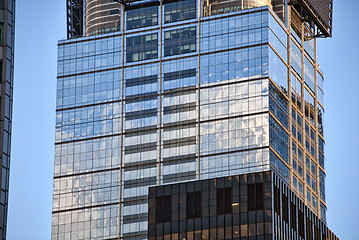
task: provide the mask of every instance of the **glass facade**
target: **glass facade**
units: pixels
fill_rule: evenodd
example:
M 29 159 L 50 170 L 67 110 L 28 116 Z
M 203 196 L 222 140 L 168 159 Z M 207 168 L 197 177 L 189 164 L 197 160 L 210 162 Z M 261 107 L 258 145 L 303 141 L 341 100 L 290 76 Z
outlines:
M 274 172 L 267 171 L 255 173 L 232 176 L 153 187 L 149 190 L 149 225 L 148 240 L 163 239 L 208 239 L 213 240 L 236 239 L 261 239 L 265 240 L 282 239 L 297 239 L 334 240 L 338 239 L 318 217 L 304 203 Z
M 137 2 L 121 7 L 122 24 L 119 31 L 107 34 L 60 41 L 58 45 L 58 72 L 54 202 L 52 239 L 147 239 L 148 229 L 148 201 L 149 187 L 187 181 L 207 179 L 272 170 L 290 187 L 315 215 L 325 221 L 325 186 L 323 122 L 323 76 L 316 62 L 316 41 L 307 23 L 291 24 L 290 15 L 297 14 L 294 8 L 286 5 L 284 14 L 279 18 L 270 6 L 237 6 L 228 8 L 224 5 L 208 8 L 212 4 L 205 1 L 183 0 L 185 1 Z M 198 196 L 194 193 L 188 201 L 193 203 Z M 160 198 L 158 203 L 168 203 L 169 198 Z M 192 214 L 197 215 L 194 204 Z M 162 213 L 161 221 L 168 216 Z
M 14 53 L 15 41 L 14 37 L 15 31 L 15 0 L 7 0 L 9 1 L 0 0 L 0 154 L 0 161 L 1 165 L 0 174 L 0 239 L 6 239 L 7 219 L 8 206 L 9 184 L 10 162 L 12 126 L 13 87 L 14 83 Z

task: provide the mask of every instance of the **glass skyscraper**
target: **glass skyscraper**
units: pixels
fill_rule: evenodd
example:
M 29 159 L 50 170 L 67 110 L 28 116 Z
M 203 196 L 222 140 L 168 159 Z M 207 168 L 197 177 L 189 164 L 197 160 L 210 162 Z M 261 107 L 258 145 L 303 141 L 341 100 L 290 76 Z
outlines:
M 326 222 L 323 114 L 323 88 L 324 78 L 317 61 L 316 38 L 331 36 L 331 17 L 332 1 L 241 0 L 231 1 L 189 0 L 113 1 L 68 0 L 68 39 L 58 42 L 57 109 L 52 239 L 221 239 L 251 239 L 326 239 L 328 234 L 321 235 L 318 231 L 326 231 Z M 178 196 L 165 186 L 184 186 L 181 182 L 204 184 L 205 180 L 222 181 L 223 177 L 232 179 L 258 173 L 271 178 L 251 192 L 251 186 L 246 187 L 245 204 L 234 200 L 236 189 L 217 190 L 209 195 L 218 200 L 224 195 L 231 207 L 221 206 L 235 219 L 235 203 L 247 214 L 252 210 L 262 210 L 249 204 L 270 193 L 268 205 L 257 203 L 270 212 L 271 220 L 266 226 L 266 233 L 241 230 L 235 234 L 234 220 L 230 224 L 232 228 L 222 237 L 219 230 L 206 235 L 203 225 L 197 227 L 197 236 L 188 226 L 189 218 L 205 218 L 203 211 L 185 211 L 189 203 L 197 202 L 196 208 L 201 210 L 206 201 L 199 201 L 201 193 L 186 190 L 178 199 L 163 196 Z M 294 219 L 291 210 L 306 212 Z M 237 228 L 248 229 L 249 223 L 244 220 Z M 188 225 L 185 229 L 174 228 L 174 223 Z M 213 216 L 227 214 L 216 209 Z M 159 186 L 149 196 L 149 187 Z M 149 206 L 155 213 L 149 215 Z
M 6 239 L 7 219 L 8 204 L 9 184 L 10 162 L 11 140 L 13 94 L 14 74 L 14 54 L 15 14 L 15 0 L 7 0 L 9 1 L 0 0 L 0 154 L 1 169 L 0 174 L 0 239 Z

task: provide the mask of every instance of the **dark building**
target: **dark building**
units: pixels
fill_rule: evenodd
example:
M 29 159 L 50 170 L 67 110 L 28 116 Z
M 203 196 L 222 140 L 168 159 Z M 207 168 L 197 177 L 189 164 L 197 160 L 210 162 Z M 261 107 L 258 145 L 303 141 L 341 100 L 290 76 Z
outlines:
M 6 239 L 6 229 L 7 217 L 8 201 L 10 157 L 11 139 L 12 112 L 13 98 L 14 65 L 14 55 L 15 11 L 15 0 L 0 0 L 0 77 L 1 81 L 0 92 L 0 149 L 1 155 L 0 155 L 2 167 L 1 166 L 0 179 L 0 239 Z
M 285 239 L 332 240 L 338 239 L 328 228 L 324 222 L 291 190 L 287 183 L 280 178 L 277 173 L 269 171 L 217 178 L 153 187 L 149 191 L 148 240 L 162 240 L 178 239 L 182 240 L 205 239 L 215 240 L 230 239 L 262 240 Z

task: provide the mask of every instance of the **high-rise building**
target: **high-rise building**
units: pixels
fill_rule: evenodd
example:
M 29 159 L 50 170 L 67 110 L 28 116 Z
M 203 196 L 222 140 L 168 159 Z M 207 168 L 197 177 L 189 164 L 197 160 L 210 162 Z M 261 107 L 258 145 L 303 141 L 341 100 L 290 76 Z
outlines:
M 319 67 L 316 52 L 317 38 L 332 36 L 332 0 L 242 0 L 216 1 L 208 0 L 94 1 L 68 0 L 68 39 L 58 42 L 58 73 L 56 139 L 52 239 L 297 239 L 337 239 L 326 226 L 323 107 L 323 74 Z
M 14 54 L 15 12 L 15 0 L 3 1 L 5 0 L 0 0 L 0 154 L 1 169 L 0 174 L 0 239 L 6 239 L 8 200 L 10 164 L 11 133 L 12 119 L 13 92 L 14 70 Z

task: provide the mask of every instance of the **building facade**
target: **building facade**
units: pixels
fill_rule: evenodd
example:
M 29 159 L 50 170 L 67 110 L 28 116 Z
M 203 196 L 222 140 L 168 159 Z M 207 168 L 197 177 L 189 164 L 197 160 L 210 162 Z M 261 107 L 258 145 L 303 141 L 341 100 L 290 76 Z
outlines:
M 14 70 L 14 48 L 15 18 L 15 0 L 3 1 L 5 0 L 0 0 L 0 153 L 1 151 L 0 160 L 1 163 L 0 182 L 0 239 L 6 239 L 7 220 L 9 185 L 10 161 L 11 137 L 13 94 Z
M 271 171 L 253 173 L 219 178 L 214 178 L 154 187 L 150 188 L 149 195 L 149 222 L 148 239 L 256 239 L 302 239 L 325 240 L 337 240 L 338 238 L 330 231 L 326 225 L 288 186 L 277 174 Z
M 149 187 L 256 173 L 270 171 L 310 210 L 317 222 L 326 223 L 323 121 L 323 75 L 318 66 L 316 51 L 316 38 L 331 36 L 331 17 L 328 22 L 318 17 L 320 12 L 309 12 L 308 1 L 256 0 L 229 1 L 185 0 L 181 1 L 125 1 L 117 3 L 119 20 L 111 33 L 99 34 L 107 31 L 99 28 L 91 34 L 85 33 L 89 24 L 81 24 L 82 28 L 76 28 L 74 22 L 68 22 L 69 38 L 58 43 L 58 70 L 56 140 L 52 239 L 151 239 L 149 228 Z M 76 8 L 98 2 L 99 6 L 108 2 L 88 1 L 84 5 L 75 0 L 68 0 L 68 6 Z M 328 1 L 328 14 L 331 15 L 332 2 Z M 115 11 L 111 9 L 102 13 L 106 15 Z M 307 22 L 302 21 L 305 12 Z M 81 13 L 90 11 L 84 8 Z

